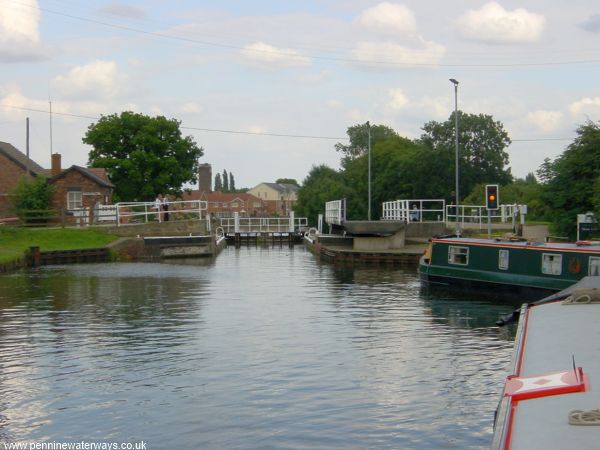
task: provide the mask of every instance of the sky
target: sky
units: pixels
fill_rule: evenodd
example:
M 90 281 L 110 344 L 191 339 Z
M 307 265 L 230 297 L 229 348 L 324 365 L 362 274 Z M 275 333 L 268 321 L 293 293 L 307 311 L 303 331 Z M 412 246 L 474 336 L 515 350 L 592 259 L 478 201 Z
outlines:
M 454 109 L 455 92 L 450 77 L 458 80 L 458 108 L 466 113 L 487 114 L 502 123 L 513 142 L 508 149 L 512 174 L 522 178 L 538 169 L 546 158 L 555 159 L 574 139 L 577 126 L 600 118 L 600 3 L 591 0 L 453 1 L 287 0 L 219 1 L 129 0 L 0 0 L 0 139 L 26 152 L 26 117 L 30 119 L 30 157 L 48 169 L 51 152 L 61 153 L 63 167 L 87 164 L 89 147 L 81 142 L 87 128 L 101 116 L 129 111 L 178 119 L 184 135 L 190 135 L 205 150 L 200 162 L 212 164 L 213 174 L 226 170 L 234 174 L 236 187 L 248 187 L 282 178 L 304 180 L 313 165 L 325 164 L 338 169 L 340 157 L 333 146 L 346 140 L 348 127 L 368 121 L 389 126 L 403 136 L 418 139 L 426 122 L 447 120 Z

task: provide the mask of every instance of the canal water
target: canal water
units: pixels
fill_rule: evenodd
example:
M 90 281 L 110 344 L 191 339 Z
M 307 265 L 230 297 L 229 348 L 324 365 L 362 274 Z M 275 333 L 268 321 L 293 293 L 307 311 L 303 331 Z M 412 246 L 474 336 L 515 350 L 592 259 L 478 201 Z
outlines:
M 0 277 L 0 442 L 145 442 L 148 449 L 395 449 L 488 448 L 492 438 L 493 415 L 509 367 L 515 329 L 495 327 L 495 319 L 519 305 L 503 299 L 482 298 L 476 294 L 423 290 L 414 268 L 384 266 L 340 267 L 320 262 L 301 246 L 227 249 L 217 259 L 158 263 L 113 263 L 47 267 Z

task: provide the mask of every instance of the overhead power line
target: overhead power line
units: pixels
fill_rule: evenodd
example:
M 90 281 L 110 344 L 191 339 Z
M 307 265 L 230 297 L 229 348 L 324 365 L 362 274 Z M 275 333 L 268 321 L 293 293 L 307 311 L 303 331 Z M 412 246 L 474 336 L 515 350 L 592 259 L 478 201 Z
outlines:
M 185 126 L 181 125 L 180 128 L 182 129 L 206 132 L 229 134 L 250 135 L 272 137 L 297 138 L 308 139 L 335 140 L 349 140 L 348 136 L 344 137 L 326 136 L 299 134 L 279 133 L 259 132 L 225 129 L 218 129 L 190 126 Z M 556 141 L 571 141 L 575 138 L 560 137 L 555 138 L 533 138 L 511 139 L 512 142 L 533 142 Z M 55 115 L 94 120 L 99 120 L 101 117 L 62 112 L 53 110 L 51 114 Z M 46 114 L 50 114 L 49 110 L 24 107 L 4 104 L 0 104 L 0 107 Z
M 40 7 L 40 11 L 55 15 L 134 33 L 183 42 L 218 48 L 262 54 L 276 55 L 304 59 L 308 58 L 320 60 L 348 63 L 381 65 L 407 67 L 437 67 L 460 68 L 502 68 L 535 67 L 569 65 L 592 64 L 600 63 L 600 59 L 589 59 L 562 61 L 551 61 L 515 63 L 442 63 L 435 62 L 425 63 L 407 62 L 375 59 L 370 60 L 307 54 L 299 53 L 294 51 L 258 49 L 254 48 L 217 42 L 201 40 L 142 29 L 75 15 Z M 32 8 L 29 4 L 19 3 L 23 6 Z
M 257 132 L 238 130 L 216 129 L 188 126 L 180 125 L 180 129 L 209 132 L 233 134 L 237 134 L 261 136 L 275 137 L 298 138 L 310 139 L 333 140 L 347 140 L 350 138 L 346 137 L 323 136 L 315 135 L 291 134 L 279 133 Z M 51 114 L 49 110 L 40 109 L 17 106 L 12 105 L 0 104 L 0 107 L 47 114 Z M 93 120 L 100 120 L 100 117 L 83 115 L 63 112 L 52 110 L 53 115 L 81 118 Z

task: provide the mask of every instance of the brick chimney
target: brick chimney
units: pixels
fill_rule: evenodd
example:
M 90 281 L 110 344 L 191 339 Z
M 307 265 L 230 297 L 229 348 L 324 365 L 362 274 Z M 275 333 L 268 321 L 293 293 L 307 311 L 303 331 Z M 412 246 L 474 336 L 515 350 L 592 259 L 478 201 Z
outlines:
M 211 164 L 205 163 L 199 165 L 198 174 L 199 187 L 199 191 L 204 192 L 208 192 L 206 193 L 212 192 L 212 169 Z
M 62 169 L 61 168 L 61 154 L 57 153 L 55 153 L 51 155 L 51 176 L 56 176 L 60 174 Z

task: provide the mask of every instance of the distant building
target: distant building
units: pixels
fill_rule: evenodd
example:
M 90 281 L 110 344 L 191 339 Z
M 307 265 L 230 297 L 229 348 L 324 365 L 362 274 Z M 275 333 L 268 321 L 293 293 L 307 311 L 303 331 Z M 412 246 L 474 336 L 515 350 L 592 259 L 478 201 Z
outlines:
M 272 215 L 287 216 L 297 201 L 297 196 L 299 189 L 299 187 L 293 184 L 275 183 L 268 183 L 264 182 L 259 184 L 247 192 L 253 195 L 266 203 L 268 215 Z
M 205 163 L 199 165 L 198 174 L 198 190 L 201 192 L 208 192 L 206 193 L 212 192 L 212 168 L 211 164 Z
M 243 217 L 259 217 L 267 215 L 267 210 L 266 203 L 260 199 L 248 193 L 235 193 L 209 192 L 199 191 L 184 192 L 182 196 L 182 201 L 199 200 L 207 202 L 207 212 L 214 217 L 232 217 L 236 211 Z

